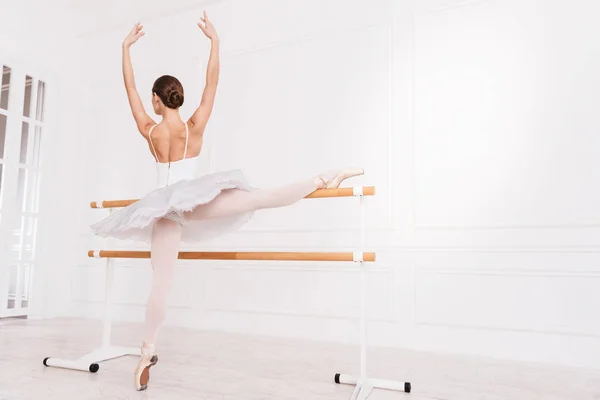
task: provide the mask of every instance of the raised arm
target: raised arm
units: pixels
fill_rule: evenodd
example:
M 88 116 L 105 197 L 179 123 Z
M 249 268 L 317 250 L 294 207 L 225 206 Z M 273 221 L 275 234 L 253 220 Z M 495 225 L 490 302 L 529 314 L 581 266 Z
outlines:
M 202 134 L 208 121 L 212 111 L 218 83 L 220 66 L 219 63 L 219 39 L 216 30 L 213 25 L 208 19 L 206 11 L 198 24 L 203 33 L 211 40 L 211 49 L 206 74 L 206 82 L 201 101 L 199 106 L 190 119 L 190 124 L 193 131 Z
M 134 27 L 123 42 L 122 49 L 122 65 L 124 82 L 131 110 L 139 131 L 144 137 L 148 137 L 149 128 L 155 124 L 145 110 L 135 84 L 134 75 L 130 53 L 130 46 L 146 33 L 143 32 L 143 26 L 138 23 Z

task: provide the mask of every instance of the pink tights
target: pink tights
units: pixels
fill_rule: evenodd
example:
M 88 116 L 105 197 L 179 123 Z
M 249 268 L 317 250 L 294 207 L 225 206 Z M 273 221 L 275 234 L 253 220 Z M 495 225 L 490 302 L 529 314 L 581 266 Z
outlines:
M 155 223 L 152 234 L 151 245 L 151 263 L 153 270 L 153 277 L 152 286 L 146 309 L 146 316 L 143 337 L 145 346 L 152 346 L 156 343 L 159 329 L 165 318 L 166 312 L 167 296 L 173 280 L 175 263 L 177 259 L 182 230 L 182 226 L 177 223 L 167 219 L 161 219 Z M 281 207 L 291 205 L 300 200 L 321 186 L 321 179 L 315 178 L 283 187 L 271 189 L 259 189 L 250 192 L 237 189 L 225 190 L 215 199 L 209 203 L 199 206 L 185 215 L 185 219 L 196 220 L 223 217 L 260 209 Z

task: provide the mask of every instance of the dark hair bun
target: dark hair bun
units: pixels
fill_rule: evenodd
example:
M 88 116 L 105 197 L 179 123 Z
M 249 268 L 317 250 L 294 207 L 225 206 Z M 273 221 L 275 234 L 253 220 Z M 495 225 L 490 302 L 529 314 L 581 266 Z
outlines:
M 183 95 L 176 90 L 169 92 L 167 103 L 165 105 L 170 108 L 180 108 L 183 103 Z
M 163 75 L 156 80 L 151 91 L 159 97 L 165 106 L 172 109 L 176 109 L 182 106 L 184 102 L 184 94 L 183 87 L 178 79 L 172 76 L 167 75 Z

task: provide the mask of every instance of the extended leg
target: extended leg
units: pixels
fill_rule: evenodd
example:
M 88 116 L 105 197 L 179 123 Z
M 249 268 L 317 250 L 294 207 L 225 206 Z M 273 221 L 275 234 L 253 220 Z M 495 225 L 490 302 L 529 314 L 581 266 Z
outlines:
M 337 187 L 343 180 L 363 173 L 362 169 L 347 169 L 327 172 L 319 176 L 282 187 L 270 189 L 259 189 L 252 191 L 247 191 L 236 189 L 225 190 L 215 199 L 209 203 L 200 206 L 184 215 L 188 219 L 197 220 L 224 217 L 261 209 L 282 207 L 291 205 L 318 189 L 326 187 Z
M 209 203 L 199 206 L 191 212 L 186 213 L 185 217 L 194 220 L 215 218 L 228 216 L 261 209 L 281 207 L 290 205 L 300 200 L 320 187 L 320 180 L 311 179 L 283 187 L 271 189 L 259 189 L 252 191 L 246 191 L 238 189 L 232 189 L 223 191 L 218 197 Z

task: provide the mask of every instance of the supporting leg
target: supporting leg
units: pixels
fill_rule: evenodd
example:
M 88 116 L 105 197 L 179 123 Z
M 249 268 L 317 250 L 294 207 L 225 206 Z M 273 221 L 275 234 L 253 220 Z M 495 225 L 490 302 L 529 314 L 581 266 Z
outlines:
M 182 226 L 168 219 L 161 219 L 156 222 L 153 228 L 151 240 L 151 263 L 153 271 L 152 285 L 146 308 L 146 313 L 144 327 L 143 340 L 144 346 L 155 346 L 160 328 L 166 316 L 167 297 L 173 281 L 175 265 L 177 260 L 182 232 Z
M 153 270 L 153 277 L 152 286 L 146 309 L 146 318 L 144 326 L 144 338 L 141 351 L 141 357 L 134 371 L 134 384 L 138 391 L 147 389 L 150 376 L 150 368 L 158 363 L 158 357 L 155 353 L 155 347 L 160 327 L 166 317 L 167 297 L 172 285 L 175 265 L 177 260 L 182 232 L 182 225 L 168 219 L 161 219 L 155 223 L 152 233 L 151 244 L 151 262 Z

